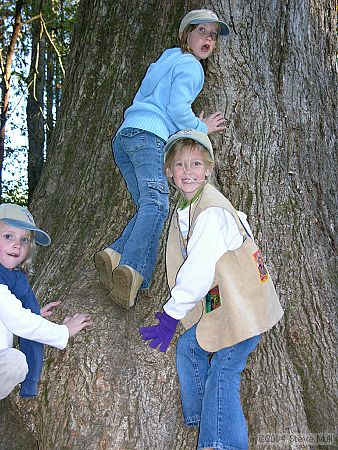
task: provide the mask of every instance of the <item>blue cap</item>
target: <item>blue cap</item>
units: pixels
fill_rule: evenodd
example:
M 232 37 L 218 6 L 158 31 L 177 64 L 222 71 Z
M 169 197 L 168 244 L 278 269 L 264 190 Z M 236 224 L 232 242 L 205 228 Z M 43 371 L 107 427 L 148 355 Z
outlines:
M 50 236 L 35 225 L 33 217 L 26 207 L 14 204 L 5 203 L 0 205 L 0 220 L 10 226 L 17 228 L 29 230 L 33 231 L 35 233 L 34 238 L 36 243 L 43 246 L 48 246 L 51 242 Z

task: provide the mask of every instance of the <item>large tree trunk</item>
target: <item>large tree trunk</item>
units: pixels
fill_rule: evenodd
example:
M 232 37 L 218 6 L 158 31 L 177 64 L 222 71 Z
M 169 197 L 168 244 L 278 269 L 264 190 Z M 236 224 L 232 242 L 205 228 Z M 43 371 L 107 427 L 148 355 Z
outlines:
M 242 392 L 244 406 L 249 425 L 251 448 L 310 448 L 309 444 L 292 444 L 292 433 L 329 433 L 335 430 L 335 366 L 333 233 L 335 102 L 336 75 L 334 61 L 335 7 L 333 1 L 228 0 L 207 2 L 207 6 L 225 18 L 232 30 L 229 39 L 222 43 L 220 55 L 215 57 L 202 94 L 196 103 L 196 111 L 224 110 L 228 123 L 227 132 L 214 137 L 218 184 L 237 207 L 247 213 L 257 240 L 265 253 L 285 310 L 285 318 L 271 331 L 266 333 L 244 372 Z M 34 285 L 38 297 L 45 302 L 57 299 L 63 300 L 61 316 L 80 310 L 92 312 L 96 327 L 78 335 L 64 352 L 48 349 L 40 396 L 35 400 L 17 400 L 12 396 L 13 408 L 19 404 L 22 417 L 43 449 L 67 448 L 78 449 L 195 449 L 197 432 L 184 428 L 180 409 L 174 359 L 175 345 L 165 354 L 156 353 L 139 339 L 137 327 L 153 323 L 153 314 L 167 299 L 163 253 L 165 233 L 160 250 L 158 268 L 148 294 L 143 293 L 137 306 L 127 313 L 111 303 L 95 272 L 92 255 L 118 236 L 132 213 L 132 206 L 124 184 L 111 157 L 111 139 L 122 119 L 123 110 L 128 106 L 146 68 L 164 48 L 174 44 L 179 18 L 190 9 L 203 6 L 203 2 L 81 0 L 60 115 L 42 176 L 35 192 L 32 206 L 38 221 L 52 236 L 53 244 L 41 253 Z M 268 442 L 283 436 L 281 443 L 273 446 Z

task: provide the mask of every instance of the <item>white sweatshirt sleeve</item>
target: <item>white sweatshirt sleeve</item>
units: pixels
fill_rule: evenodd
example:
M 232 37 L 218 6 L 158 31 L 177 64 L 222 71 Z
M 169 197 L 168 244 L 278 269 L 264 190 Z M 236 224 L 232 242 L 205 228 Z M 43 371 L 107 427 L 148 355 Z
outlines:
M 175 287 L 171 290 L 171 296 L 168 302 L 164 305 L 164 309 L 167 314 L 176 319 L 182 319 L 208 292 L 212 284 L 214 277 L 216 264 L 218 260 L 226 251 L 235 249 L 241 246 L 243 239 L 238 230 L 237 224 L 231 214 L 222 208 L 216 207 L 211 207 L 203 211 L 198 217 L 191 237 L 188 243 L 187 252 L 187 258 L 181 267 L 177 275 Z M 239 213 L 240 216 L 246 227 L 250 228 L 247 223 L 245 214 Z
M 12 333 L 20 337 L 52 346 L 60 349 L 64 349 L 68 343 L 69 335 L 68 329 L 66 325 L 60 325 L 49 321 L 23 307 L 21 302 L 12 294 L 6 285 L 0 284 L 0 319 L 8 330 Z

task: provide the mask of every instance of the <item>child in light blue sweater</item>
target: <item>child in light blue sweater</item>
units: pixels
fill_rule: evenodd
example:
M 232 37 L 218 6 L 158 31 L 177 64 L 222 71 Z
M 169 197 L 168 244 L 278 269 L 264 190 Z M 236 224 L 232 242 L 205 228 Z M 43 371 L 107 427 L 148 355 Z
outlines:
M 163 169 L 163 150 L 168 137 L 181 129 L 190 128 L 209 134 L 224 130 L 224 115 L 220 112 L 215 112 L 205 119 L 203 111 L 198 118 L 193 112 L 191 105 L 203 87 L 204 79 L 203 67 L 216 47 L 220 35 L 226 36 L 230 29 L 211 11 L 204 9 L 191 11 L 182 19 L 179 29 L 180 48 L 173 48 L 165 50 L 158 60 L 149 67 L 131 106 L 125 111 L 124 120 L 113 140 L 113 152 L 115 161 L 124 179 L 137 210 L 119 238 L 112 244 L 95 255 L 95 263 L 103 283 L 109 290 L 111 298 L 126 310 L 134 305 L 139 288 L 148 288 L 155 267 L 160 236 L 168 213 L 168 185 Z

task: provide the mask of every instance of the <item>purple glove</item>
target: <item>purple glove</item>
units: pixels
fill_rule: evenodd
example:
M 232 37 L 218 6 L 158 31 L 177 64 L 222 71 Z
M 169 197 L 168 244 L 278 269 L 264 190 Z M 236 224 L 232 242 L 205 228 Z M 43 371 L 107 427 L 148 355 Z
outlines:
M 138 329 L 141 335 L 143 340 L 152 340 L 149 344 L 150 347 L 155 348 L 160 344 L 159 351 L 166 352 L 169 346 L 177 327 L 179 320 L 174 319 L 164 311 L 162 312 L 156 312 L 155 317 L 159 320 L 159 324 L 154 326 L 148 327 L 142 327 Z

